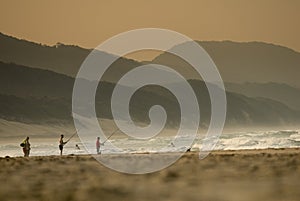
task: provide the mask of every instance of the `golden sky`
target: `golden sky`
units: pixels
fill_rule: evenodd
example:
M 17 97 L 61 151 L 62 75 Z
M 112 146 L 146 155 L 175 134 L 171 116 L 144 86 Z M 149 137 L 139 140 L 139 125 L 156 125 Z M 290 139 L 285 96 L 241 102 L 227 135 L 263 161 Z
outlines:
M 60 42 L 67 44 L 74 44 L 85 47 L 92 48 L 116 34 L 133 29 L 149 27 L 165 28 L 177 31 L 190 37 L 197 40 L 221 40 L 244 41 L 261 41 L 286 46 L 291 48 L 300 52 L 300 0 L 89 0 L 85 1 L 75 0 L 62 1 L 56 0 L 0 0 L 0 32 L 28 40 L 51 45 Z

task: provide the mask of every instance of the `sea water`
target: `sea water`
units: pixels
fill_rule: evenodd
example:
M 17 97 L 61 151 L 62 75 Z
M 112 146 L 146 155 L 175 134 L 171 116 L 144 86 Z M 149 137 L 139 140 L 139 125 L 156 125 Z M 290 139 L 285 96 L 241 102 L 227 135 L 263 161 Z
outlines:
M 300 147 L 300 135 L 298 130 L 285 130 L 281 131 L 272 131 L 250 132 L 229 133 L 221 135 L 214 149 L 215 150 L 231 150 L 254 149 L 277 148 L 293 148 Z M 187 147 L 174 144 L 172 144 L 174 137 L 166 136 L 158 136 L 160 137 L 155 137 L 148 140 L 142 140 L 131 138 L 113 138 L 108 141 L 111 143 L 106 143 L 101 147 L 101 151 L 103 154 L 126 153 L 146 153 L 169 152 L 173 152 L 184 151 L 191 148 L 191 151 L 199 151 L 205 142 L 209 141 L 211 139 L 205 139 L 199 136 L 197 137 L 191 147 Z M 30 155 L 34 156 L 59 155 L 58 142 L 58 138 L 44 138 L 34 137 L 30 139 L 31 147 Z M 74 138 L 64 146 L 63 155 L 75 154 L 96 154 L 95 141 L 82 141 L 78 138 Z M 23 156 L 22 149 L 19 144 L 21 143 L 23 139 L 17 138 L 9 139 L 5 138 L 0 140 L 0 157 L 9 156 Z M 182 137 L 177 140 L 183 142 L 190 140 L 188 135 Z M 78 145 L 79 149 L 75 146 Z

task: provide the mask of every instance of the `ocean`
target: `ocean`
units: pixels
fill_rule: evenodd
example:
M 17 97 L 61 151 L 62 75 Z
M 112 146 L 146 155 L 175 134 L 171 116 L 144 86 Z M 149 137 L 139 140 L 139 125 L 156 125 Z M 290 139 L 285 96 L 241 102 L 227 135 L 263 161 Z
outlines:
M 220 136 L 219 140 L 214 149 L 215 150 L 232 150 L 255 149 L 278 148 L 293 148 L 300 147 L 300 135 L 298 130 L 282 130 L 280 131 L 263 131 L 249 132 L 227 133 Z M 146 140 L 139 140 L 131 138 L 113 138 L 109 141 L 118 148 L 105 145 L 100 147 L 103 154 L 125 153 L 141 153 L 172 152 L 184 151 L 190 147 L 183 147 L 171 145 L 172 138 L 168 136 L 161 136 Z M 59 155 L 58 142 L 58 138 L 44 138 L 35 136 L 30 138 L 31 148 L 30 156 Z M 75 154 L 75 155 L 82 154 L 96 153 L 95 145 L 95 141 L 91 141 L 82 143 L 79 138 L 74 138 L 64 146 L 64 155 Z M 11 156 L 22 156 L 23 154 L 22 149 L 19 144 L 24 140 L 20 137 L 15 137 L 11 139 L 5 138 L 0 140 L 0 157 Z M 199 151 L 204 141 L 201 137 L 197 137 L 194 142 L 191 148 L 191 151 Z M 183 136 L 181 141 L 188 140 L 188 136 Z M 76 148 L 77 144 L 80 149 Z

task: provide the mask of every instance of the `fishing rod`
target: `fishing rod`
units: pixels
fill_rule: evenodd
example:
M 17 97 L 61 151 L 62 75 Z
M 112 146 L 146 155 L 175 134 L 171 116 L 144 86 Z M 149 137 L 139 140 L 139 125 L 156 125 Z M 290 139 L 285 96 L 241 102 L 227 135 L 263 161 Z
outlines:
M 77 135 L 77 131 L 76 130 L 74 134 L 72 134 L 72 135 L 65 143 L 65 144 L 69 142 L 75 135 L 76 133 Z
M 104 144 L 108 139 L 109 141 L 109 138 L 113 136 L 116 132 L 120 130 L 119 128 L 115 130 L 104 142 L 102 142 L 103 146 Z

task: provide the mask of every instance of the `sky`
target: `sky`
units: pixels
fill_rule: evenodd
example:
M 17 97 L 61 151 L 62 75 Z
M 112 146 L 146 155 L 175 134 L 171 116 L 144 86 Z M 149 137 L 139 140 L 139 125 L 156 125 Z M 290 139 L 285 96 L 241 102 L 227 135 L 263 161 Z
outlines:
M 299 24 L 300 14 L 300 0 L 162 0 L 89 0 L 85 1 L 75 0 L 28 0 L 24 1 L 14 0 L 0 0 L 0 32 L 20 38 L 44 44 L 53 45 L 59 42 L 66 44 L 73 44 L 88 48 L 94 48 L 105 40 L 117 34 L 134 29 L 152 27 L 170 29 L 182 33 L 195 40 L 208 41 L 214 40 L 216 41 L 229 40 L 242 42 L 255 41 L 260 41 L 285 46 L 300 52 L 300 28 Z

